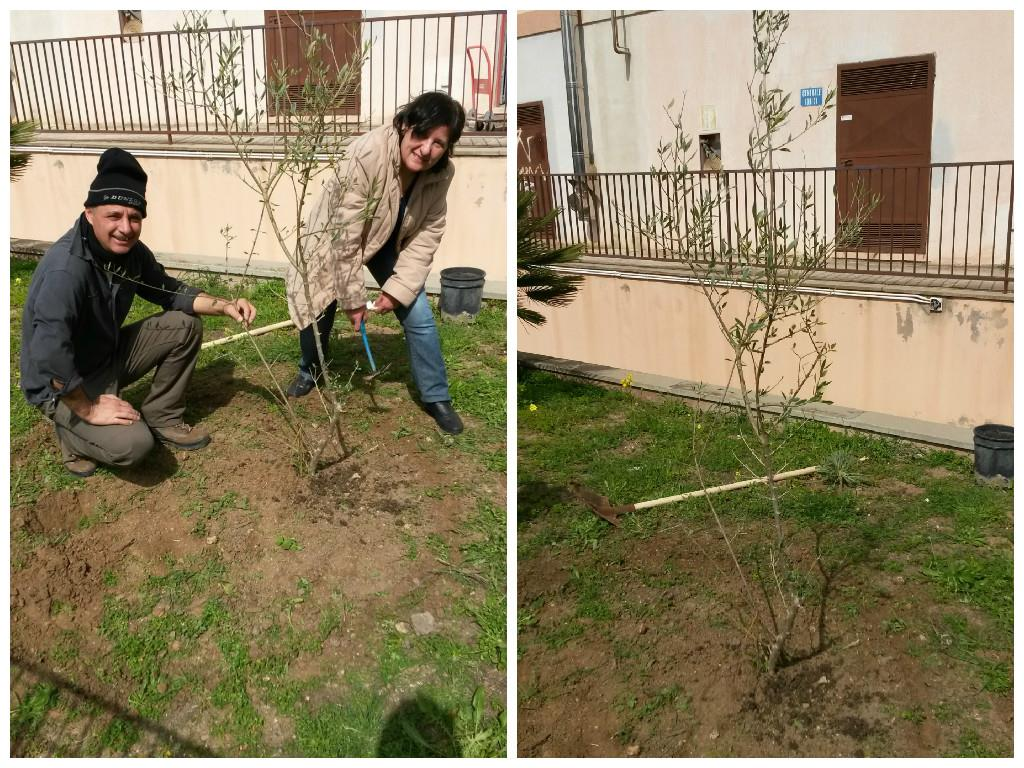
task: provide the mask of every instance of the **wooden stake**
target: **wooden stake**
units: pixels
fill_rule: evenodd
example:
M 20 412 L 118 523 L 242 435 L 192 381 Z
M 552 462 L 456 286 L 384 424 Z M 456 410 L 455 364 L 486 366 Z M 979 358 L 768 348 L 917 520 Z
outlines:
M 742 488 L 757 484 L 767 483 L 767 476 L 690 492 L 668 497 L 637 503 L 633 505 L 636 510 L 644 509 L 688 499 L 725 492 Z M 779 473 L 774 476 L 774 480 L 781 480 L 815 473 L 820 470 L 818 466 L 811 466 L 806 468 Z
M 258 336 L 272 331 L 294 326 L 291 320 L 281 322 L 222 338 L 206 342 L 202 344 L 201 348 L 204 349 L 233 342 L 247 336 Z

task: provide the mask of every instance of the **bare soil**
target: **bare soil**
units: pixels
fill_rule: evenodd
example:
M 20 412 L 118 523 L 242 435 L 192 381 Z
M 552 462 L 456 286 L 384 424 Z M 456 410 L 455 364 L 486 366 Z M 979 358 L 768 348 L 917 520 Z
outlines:
M 289 610 L 288 621 L 313 633 L 321 610 L 333 601 L 346 604 L 341 628 L 328 637 L 320 655 L 300 655 L 289 669 L 289 678 L 302 681 L 321 675 L 326 683 L 312 695 L 322 701 L 339 700 L 346 672 L 371 672 L 382 638 L 412 612 L 429 611 L 438 619 L 438 632 L 472 639 L 475 626 L 451 607 L 462 588 L 421 545 L 430 533 L 452 543 L 456 529 L 470 517 L 479 497 L 504 507 L 504 475 L 483 469 L 477 456 L 451 447 L 401 387 L 375 397 L 380 410 L 369 414 L 368 427 L 352 428 L 370 402 L 360 392 L 352 396 L 353 414 L 344 421 L 352 453 L 310 478 L 296 472 L 281 418 L 269 412 L 268 401 L 255 383 L 214 365 L 194 378 L 187 419 L 208 425 L 215 436 L 207 449 L 178 453 L 159 446 L 143 466 L 133 470 L 99 474 L 73 488 L 43 492 L 34 504 L 12 508 L 11 529 L 17 559 L 10 583 L 12 695 L 22 696 L 43 670 L 107 701 L 124 702 L 131 692 L 97 674 L 111 646 L 97 631 L 106 595 L 134 595 L 142 583 L 200 555 L 216 552 L 228 567 L 222 596 L 253 639 L 278 618 L 302 578 L 310 584 L 309 596 Z M 231 752 L 230 740 L 214 731 L 209 713 L 198 712 L 187 692 L 159 726 L 214 753 Z M 266 746 L 273 754 L 292 738 L 292 725 L 263 704 Z M 204 638 L 188 667 L 205 671 L 208 686 L 215 686 L 222 652 Z M 11 457 L 15 469 L 29 461 L 32 449 L 57 447 L 48 425 L 40 422 L 29 437 L 27 450 Z M 54 652 L 66 631 L 76 633 L 79 643 L 77 657 L 67 661 Z M 485 682 L 491 695 L 503 697 L 503 681 L 497 676 Z M 230 501 L 205 521 L 205 531 L 195 528 L 217 501 Z M 300 549 L 282 549 L 280 537 L 294 539 Z M 419 556 L 409 556 L 409 541 L 420 543 Z M 466 419 L 469 434 L 475 427 L 472 417 Z
M 738 581 L 716 530 L 676 523 L 645 539 L 615 531 L 594 554 L 544 552 L 520 562 L 518 576 L 520 610 L 534 610 L 537 622 L 520 631 L 518 751 L 521 757 L 728 756 L 936 756 L 955 751 L 964 728 L 975 730 L 985 744 L 1013 745 L 1012 695 L 985 693 L 974 668 L 951 659 L 934 643 L 930 628 L 942 627 L 943 614 L 954 612 L 972 619 L 974 608 L 937 603 L 932 585 L 867 564 L 849 568 L 835 580 L 826 614 L 824 651 L 818 652 L 817 610 L 801 612 L 792 646 L 796 659 L 771 678 L 759 671 L 759 658 L 743 632 Z M 581 619 L 585 631 L 563 644 L 547 641 L 572 620 L 576 607 L 569 585 L 571 570 L 593 567 L 620 585 L 621 614 L 608 621 Z M 920 490 L 894 483 L 888 492 L 913 494 Z M 847 612 L 846 602 L 857 597 L 857 612 Z M 897 616 L 902 625 L 886 624 Z

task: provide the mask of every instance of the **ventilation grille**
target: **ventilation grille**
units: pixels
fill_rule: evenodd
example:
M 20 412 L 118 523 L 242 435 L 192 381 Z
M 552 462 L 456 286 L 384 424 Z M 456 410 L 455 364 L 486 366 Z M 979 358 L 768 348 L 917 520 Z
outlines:
M 924 229 L 922 223 L 884 223 L 866 222 L 861 225 L 858 231 L 844 233 L 837 241 L 837 249 L 842 250 L 878 250 L 885 253 L 912 253 L 922 250 Z
M 844 96 L 871 95 L 910 90 L 923 90 L 929 88 L 929 61 L 925 59 L 884 65 L 842 70 L 840 74 L 840 93 Z
M 540 126 L 544 124 L 543 106 L 541 102 L 534 102 L 527 104 L 520 104 L 517 108 L 517 114 L 518 124 L 520 128 L 531 126 Z
M 358 108 L 359 84 L 357 79 L 349 84 L 346 88 L 335 96 L 334 102 L 327 108 L 330 110 L 354 110 Z M 304 111 L 307 107 L 307 101 L 303 94 L 303 85 L 290 85 L 287 89 L 287 102 L 298 112 Z

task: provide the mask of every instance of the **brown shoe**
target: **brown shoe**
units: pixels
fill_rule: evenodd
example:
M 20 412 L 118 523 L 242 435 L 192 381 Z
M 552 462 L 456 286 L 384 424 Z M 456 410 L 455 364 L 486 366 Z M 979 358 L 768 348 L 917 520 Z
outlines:
M 78 456 L 72 456 L 63 462 L 66 469 L 72 474 L 78 477 L 85 478 L 94 474 L 97 469 L 97 463 L 90 459 Z
M 152 431 L 159 441 L 177 450 L 196 450 L 204 447 L 212 440 L 209 432 L 203 425 L 191 426 L 183 422 L 177 425 L 164 427 L 150 427 Z

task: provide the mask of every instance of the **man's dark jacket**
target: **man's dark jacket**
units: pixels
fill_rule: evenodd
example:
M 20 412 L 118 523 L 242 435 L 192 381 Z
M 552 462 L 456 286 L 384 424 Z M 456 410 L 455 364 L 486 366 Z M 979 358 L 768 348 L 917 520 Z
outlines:
M 193 299 L 199 292 L 166 274 L 149 249 L 140 242 L 125 256 L 111 256 L 111 264 L 104 264 L 90 249 L 84 234 L 89 225 L 83 214 L 70 230 L 47 250 L 34 273 L 24 308 L 20 359 L 21 387 L 29 403 L 37 406 L 71 392 L 114 362 L 121 326 L 129 312 L 136 294 L 166 310 L 179 310 L 193 314 Z M 64 384 L 59 390 L 53 387 L 53 381 Z M 86 391 L 93 398 L 103 393 Z

